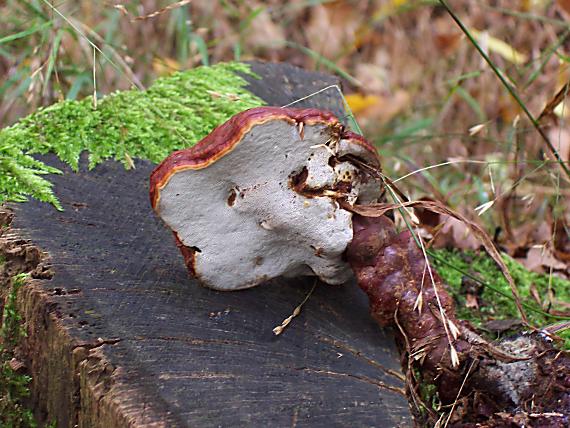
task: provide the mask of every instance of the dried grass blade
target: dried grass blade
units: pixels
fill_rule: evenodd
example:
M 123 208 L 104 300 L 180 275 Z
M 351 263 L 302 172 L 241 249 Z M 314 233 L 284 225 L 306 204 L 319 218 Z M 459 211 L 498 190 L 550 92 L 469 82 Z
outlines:
M 562 158 L 543 128 L 539 122 L 530 111 L 522 100 L 515 88 L 508 82 L 503 74 L 499 69 L 492 61 L 487 54 L 481 47 L 467 28 L 458 16 L 450 6 L 446 0 L 439 0 L 439 2 L 445 9 L 483 58 L 501 82 L 505 88 L 523 111 L 543 140 L 549 150 L 563 170 L 569 180 L 570 178 L 570 169 L 567 164 Z
M 565 99 L 568 94 L 570 90 L 570 82 L 567 82 L 556 94 L 548 103 L 543 110 L 539 116 L 538 115 L 537 121 L 541 122 L 540 121 L 546 118 L 556 118 L 555 112 L 555 108 Z
M 277 326 L 272 330 L 275 335 L 280 335 L 291 322 L 294 318 L 300 315 L 302 308 L 308 300 L 313 293 L 317 285 L 318 281 L 315 280 L 314 285 L 304 299 L 293 311 L 291 315 L 283 320 L 281 324 Z
M 181 0 L 181 1 L 168 5 L 158 10 L 148 14 L 144 15 L 138 16 L 132 19 L 132 21 L 141 21 L 151 19 L 174 9 L 179 8 L 188 4 L 193 0 Z

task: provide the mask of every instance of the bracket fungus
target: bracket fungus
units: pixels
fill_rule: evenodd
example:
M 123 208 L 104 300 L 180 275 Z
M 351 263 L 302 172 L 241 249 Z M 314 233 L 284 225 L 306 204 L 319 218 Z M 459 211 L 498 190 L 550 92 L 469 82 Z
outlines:
M 270 107 L 259 107 L 239 113 L 220 126 L 193 147 L 175 152 L 163 161 L 151 174 L 150 192 L 152 207 L 172 230 L 190 273 L 206 286 L 221 290 L 234 290 L 252 287 L 271 278 L 282 276 L 316 275 L 326 283 L 341 284 L 353 277 L 349 264 L 343 259 L 343 254 L 353 237 L 352 213 L 344 209 L 337 201 L 368 203 L 377 201 L 381 194 L 381 184 L 379 178 L 368 175 L 361 165 L 366 164 L 378 169 L 380 164 L 377 152 L 364 138 L 345 129 L 334 115 L 319 110 Z
M 262 107 L 239 113 L 192 148 L 174 152 L 151 175 L 151 199 L 153 208 L 173 231 L 189 270 L 203 285 L 220 290 L 232 290 L 251 287 L 273 277 L 314 274 L 326 283 L 339 284 L 355 276 L 359 287 L 369 296 L 371 315 L 382 325 L 394 327 L 406 377 L 406 391 L 417 426 L 434 426 L 445 417 L 450 427 L 471 427 L 483 421 L 488 427 L 511 426 L 510 422 L 533 419 L 529 426 L 554 427 L 568 426 L 570 403 L 570 354 L 562 353 L 538 333 L 521 337 L 528 351 L 521 352 L 508 341 L 490 344 L 457 317 L 452 297 L 435 271 L 429 267 L 427 257 L 408 230 L 399 232 L 391 219 L 384 215 L 391 205 L 374 203 L 383 197 L 379 158 L 374 148 L 361 137 L 346 130 L 332 114 L 312 109 Z M 488 237 L 482 242 L 499 265 L 503 261 Z M 431 201 L 422 205 L 436 212 L 452 213 L 449 209 Z M 475 224 L 473 230 L 485 234 Z M 441 405 L 433 408 L 434 399 Z

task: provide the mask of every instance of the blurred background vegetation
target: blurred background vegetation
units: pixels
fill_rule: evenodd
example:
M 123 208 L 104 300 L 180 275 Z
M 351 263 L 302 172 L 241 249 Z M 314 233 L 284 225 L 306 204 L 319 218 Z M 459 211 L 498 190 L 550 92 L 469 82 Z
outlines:
M 38 108 L 65 99 L 77 99 L 97 93 L 99 97 L 118 90 L 147 87 L 159 76 L 221 61 L 260 59 L 271 61 L 286 61 L 307 69 L 333 72 L 342 78 L 348 101 L 367 137 L 377 145 L 384 159 L 384 169 L 412 198 L 429 197 L 441 200 L 468 217 L 483 223 L 503 249 L 533 270 L 567 278 L 570 253 L 567 212 L 569 189 L 566 177 L 519 106 L 475 48 L 473 42 L 484 51 L 529 111 L 537 118 L 570 77 L 570 0 L 453 0 L 451 6 L 474 40 L 469 40 L 439 1 L 433 0 L 292 0 L 288 1 L 220 0 L 143 0 L 123 1 L 63 0 L 0 0 L 0 127 L 9 125 Z M 569 114 L 563 102 L 553 107 L 543 128 L 565 162 L 570 156 L 570 131 L 566 122 Z M 449 220 L 444 227 L 427 231 L 436 237 L 434 245 L 468 249 L 480 246 L 458 221 Z

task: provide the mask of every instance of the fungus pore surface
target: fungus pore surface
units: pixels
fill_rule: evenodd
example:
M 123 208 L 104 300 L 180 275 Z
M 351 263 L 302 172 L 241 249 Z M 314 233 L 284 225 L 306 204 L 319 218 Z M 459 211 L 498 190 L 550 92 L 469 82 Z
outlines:
M 379 160 L 375 149 L 361 137 L 345 130 L 336 117 L 329 113 L 311 109 L 290 109 L 274 107 L 258 107 L 238 114 L 216 129 L 194 147 L 173 153 L 156 168 L 151 177 L 151 201 L 154 209 L 173 231 L 191 274 L 208 287 L 223 290 L 232 290 L 251 287 L 274 277 L 283 276 L 315 275 L 328 284 L 341 284 L 352 277 L 351 269 L 342 257 L 353 236 L 351 213 L 341 208 L 337 200 L 341 199 L 350 203 L 376 201 L 381 195 L 380 182 L 360 169 L 361 162 L 379 169 Z

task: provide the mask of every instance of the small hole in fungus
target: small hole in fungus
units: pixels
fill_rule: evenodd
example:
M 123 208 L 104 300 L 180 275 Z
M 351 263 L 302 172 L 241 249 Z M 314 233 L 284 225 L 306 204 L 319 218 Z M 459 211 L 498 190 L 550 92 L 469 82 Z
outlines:
M 304 168 L 298 173 L 293 173 L 290 177 L 290 186 L 294 188 L 299 188 L 303 187 L 307 179 L 308 175 L 308 171 L 306 167 L 302 167 Z
M 188 247 L 193 251 L 196 252 L 201 253 L 201 252 L 200 248 L 199 248 L 195 246 L 190 246 L 192 247 Z
M 235 190 L 236 189 L 231 189 L 227 202 L 230 207 L 234 205 L 237 194 Z
M 322 257 L 323 251 L 323 249 L 319 247 L 313 246 L 315 245 L 310 245 L 310 246 L 313 250 L 316 257 Z

